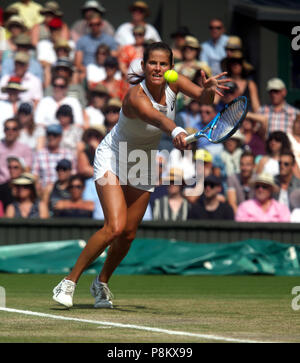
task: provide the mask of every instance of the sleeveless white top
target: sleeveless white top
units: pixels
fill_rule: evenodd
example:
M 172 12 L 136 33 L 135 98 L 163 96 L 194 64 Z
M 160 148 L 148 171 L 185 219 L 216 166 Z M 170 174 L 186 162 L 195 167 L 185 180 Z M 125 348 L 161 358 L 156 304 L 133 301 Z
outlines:
M 163 132 L 158 128 L 138 118 L 133 119 L 126 117 L 121 109 L 118 122 L 110 132 L 99 145 L 95 152 L 94 167 L 94 181 L 102 178 L 106 171 L 110 171 L 118 176 L 121 184 L 129 184 L 139 189 L 150 191 L 154 191 L 156 180 L 156 152 Z M 175 116 L 175 111 L 176 95 L 167 84 L 165 89 L 166 99 L 166 105 L 158 104 L 153 98 L 146 86 L 145 81 L 141 81 L 140 85 L 150 100 L 154 108 L 166 115 L 170 119 L 174 120 Z

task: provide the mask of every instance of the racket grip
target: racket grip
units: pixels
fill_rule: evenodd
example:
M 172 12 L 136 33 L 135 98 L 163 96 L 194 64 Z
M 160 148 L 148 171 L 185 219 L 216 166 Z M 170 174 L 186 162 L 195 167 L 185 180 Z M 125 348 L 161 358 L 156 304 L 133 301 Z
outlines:
M 186 143 L 188 144 L 192 142 L 197 140 L 197 137 L 196 139 L 195 134 L 191 134 L 193 135 L 190 135 L 185 138 Z

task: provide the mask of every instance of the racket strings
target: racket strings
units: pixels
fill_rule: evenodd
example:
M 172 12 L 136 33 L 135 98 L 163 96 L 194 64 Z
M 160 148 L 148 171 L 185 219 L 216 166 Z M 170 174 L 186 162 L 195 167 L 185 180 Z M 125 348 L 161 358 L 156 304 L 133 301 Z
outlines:
M 219 120 L 215 124 L 209 137 L 214 141 L 216 141 L 223 138 L 233 130 L 239 122 L 245 110 L 246 105 L 244 99 L 241 99 L 235 102 L 228 106 L 220 116 Z

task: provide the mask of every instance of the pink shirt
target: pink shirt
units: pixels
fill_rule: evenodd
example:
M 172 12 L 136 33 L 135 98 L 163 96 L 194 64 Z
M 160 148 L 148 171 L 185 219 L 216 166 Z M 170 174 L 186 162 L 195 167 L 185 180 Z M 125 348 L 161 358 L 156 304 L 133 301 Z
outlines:
M 262 209 L 260 204 L 256 199 L 252 199 L 242 202 L 239 206 L 235 218 L 236 221 L 245 222 L 290 222 L 290 212 L 287 206 L 278 202 L 274 199 L 271 200 L 271 204 L 269 208 L 266 212 Z

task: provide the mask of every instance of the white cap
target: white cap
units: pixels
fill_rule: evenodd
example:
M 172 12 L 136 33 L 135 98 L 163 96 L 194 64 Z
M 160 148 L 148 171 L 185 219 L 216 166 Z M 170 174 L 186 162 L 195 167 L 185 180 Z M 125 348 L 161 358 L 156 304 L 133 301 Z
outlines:
M 267 86 L 266 90 L 268 91 L 273 90 L 281 90 L 286 88 L 286 86 L 284 82 L 281 79 L 277 78 L 272 78 L 267 82 Z

